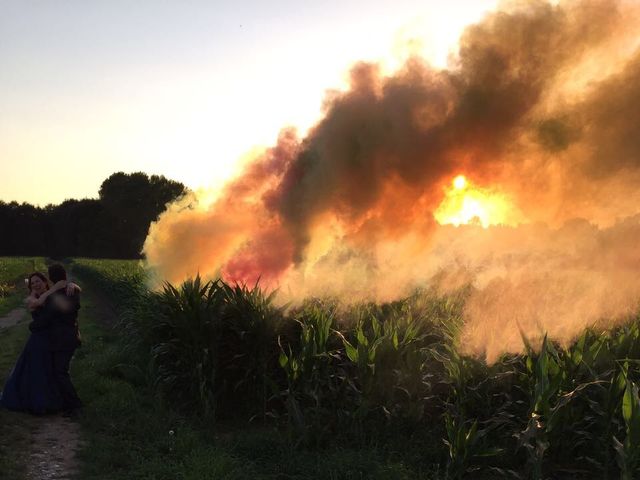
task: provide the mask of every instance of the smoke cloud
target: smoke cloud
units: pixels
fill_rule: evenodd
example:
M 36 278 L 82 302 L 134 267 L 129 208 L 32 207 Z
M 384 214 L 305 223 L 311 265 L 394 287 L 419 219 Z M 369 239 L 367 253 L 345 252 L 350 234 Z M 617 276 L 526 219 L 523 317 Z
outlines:
M 171 206 L 151 228 L 144 249 L 149 265 L 169 281 L 180 281 L 199 272 L 203 275 L 279 287 L 281 299 L 300 299 L 307 295 L 338 295 L 349 300 L 390 300 L 428 282 L 437 274 L 444 287 L 470 282 L 474 287 L 465 309 L 466 325 L 461 344 L 466 351 L 493 360 L 502 352 L 522 350 L 521 331 L 535 338 L 544 332 L 560 342 L 569 342 L 586 327 L 606 328 L 635 312 L 640 294 L 640 134 L 640 52 L 636 33 L 640 19 L 635 3 L 612 0 L 579 0 L 551 4 L 541 0 L 508 4 L 465 30 L 449 69 L 437 70 L 419 58 L 411 58 L 396 74 L 384 76 L 376 64 L 354 64 L 348 91 L 327 94 L 322 119 L 301 139 L 293 129 L 284 129 L 274 146 L 259 155 L 220 191 L 216 201 L 204 206 L 195 195 Z M 463 174 L 475 188 L 507 198 L 514 213 L 506 225 L 440 225 L 434 218 L 455 176 Z

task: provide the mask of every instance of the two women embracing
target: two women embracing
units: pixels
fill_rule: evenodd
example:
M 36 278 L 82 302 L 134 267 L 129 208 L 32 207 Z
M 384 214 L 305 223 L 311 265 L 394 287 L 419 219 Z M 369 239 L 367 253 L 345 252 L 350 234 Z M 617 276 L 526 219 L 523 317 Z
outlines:
M 81 345 L 78 324 L 78 311 L 80 307 L 80 288 L 73 283 L 67 281 L 67 275 L 63 265 L 55 264 L 48 268 L 49 281 L 41 272 L 35 272 L 30 275 L 27 282 L 29 293 L 26 301 L 32 317 L 29 327 L 31 334 L 6 383 L 0 397 L 0 406 L 11 410 L 28 412 L 37 415 L 61 412 L 66 416 L 71 416 L 77 413 L 82 405 L 71 380 L 69 371 L 70 363 L 75 351 Z

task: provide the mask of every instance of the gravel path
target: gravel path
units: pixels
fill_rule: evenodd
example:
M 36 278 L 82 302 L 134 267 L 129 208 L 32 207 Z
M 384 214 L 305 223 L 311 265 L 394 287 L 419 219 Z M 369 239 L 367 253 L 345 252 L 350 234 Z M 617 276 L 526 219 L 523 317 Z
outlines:
M 76 457 L 76 453 L 80 440 L 80 426 L 71 420 L 60 416 L 43 417 L 32 434 L 32 446 L 27 467 L 27 480 L 71 480 L 78 471 L 78 465 Z
M 0 329 L 9 327 L 13 326 L 17 324 L 21 321 L 25 319 L 26 313 L 26 309 L 22 307 L 14 309 L 4 316 L 0 317 Z

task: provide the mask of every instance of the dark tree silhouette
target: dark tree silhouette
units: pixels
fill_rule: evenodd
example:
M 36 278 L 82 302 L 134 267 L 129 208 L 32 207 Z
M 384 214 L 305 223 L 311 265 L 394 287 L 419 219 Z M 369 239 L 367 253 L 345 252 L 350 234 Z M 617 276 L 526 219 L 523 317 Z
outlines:
M 46 249 L 46 239 L 45 216 L 43 210 L 26 203 L 9 202 L 11 203 L 0 202 L 0 251 L 7 255 L 43 255 Z
M 187 190 L 183 184 L 157 175 L 148 176 L 141 172 L 129 174 L 119 172 L 112 175 L 103 182 L 99 192 L 99 199 L 67 200 L 59 205 L 49 205 L 42 208 L 23 203 L 0 201 L 0 256 L 27 255 L 42 255 L 57 258 L 75 256 L 110 258 L 140 258 L 142 246 L 150 225 L 166 207 L 168 203 L 185 194 Z

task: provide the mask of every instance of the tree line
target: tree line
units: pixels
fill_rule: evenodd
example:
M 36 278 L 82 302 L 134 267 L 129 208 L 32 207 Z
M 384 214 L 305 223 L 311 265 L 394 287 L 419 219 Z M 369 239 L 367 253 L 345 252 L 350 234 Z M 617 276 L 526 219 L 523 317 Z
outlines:
M 98 199 L 67 200 L 60 204 L 40 207 L 25 203 L 0 201 L 0 256 L 47 256 L 55 258 L 72 257 L 116 258 L 129 259 L 140 258 L 142 247 L 150 225 L 166 209 L 166 204 L 185 194 L 188 190 L 182 183 L 167 179 L 163 176 L 150 175 L 140 172 L 129 174 L 118 172 L 108 177 L 101 185 Z

